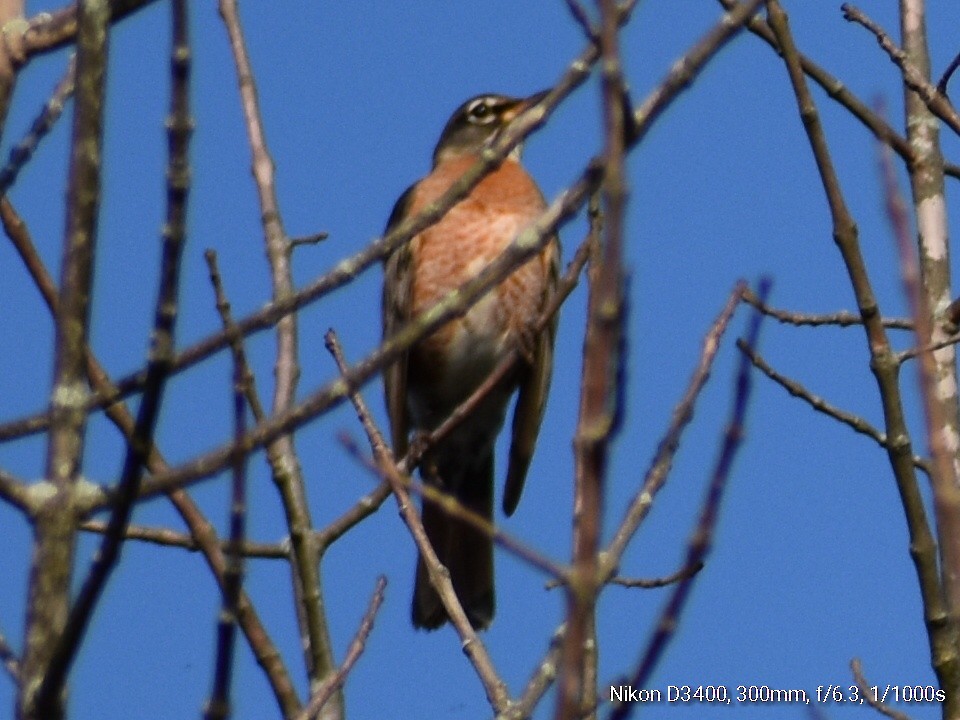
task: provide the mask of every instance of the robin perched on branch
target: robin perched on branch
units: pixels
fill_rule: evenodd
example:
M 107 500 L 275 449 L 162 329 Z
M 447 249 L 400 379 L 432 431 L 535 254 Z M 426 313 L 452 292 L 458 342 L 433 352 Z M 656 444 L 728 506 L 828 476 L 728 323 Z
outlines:
M 386 398 L 396 456 L 405 454 L 410 432 L 433 431 L 489 377 L 500 361 L 517 349 L 520 357 L 512 369 L 455 428 L 425 454 L 419 470 L 425 482 L 453 496 L 464 507 L 491 521 L 493 516 L 494 447 L 512 395 L 519 389 L 513 420 L 511 448 L 503 501 L 504 512 L 510 516 L 517 506 L 540 427 L 551 377 L 555 322 L 538 334 L 534 327 L 556 285 L 559 271 L 559 246 L 554 236 L 540 253 L 522 265 L 462 314 L 420 341 L 385 371 Z M 389 337 L 410 320 L 478 274 L 542 213 L 546 205 L 538 186 L 521 165 L 519 146 L 441 219 L 391 255 L 386 262 L 383 308 L 384 337 Z M 544 97 L 542 93 L 522 99 L 493 94 L 476 96 L 459 107 L 446 124 L 433 155 L 433 167 L 429 174 L 407 190 L 394 207 L 386 231 L 435 202 L 469 169 L 512 120 Z M 486 534 L 425 500 L 422 515 L 424 527 L 439 560 L 449 571 L 453 587 L 474 629 L 488 627 L 495 611 L 492 539 Z M 418 559 L 411 618 L 415 627 L 435 630 L 449 618 L 430 580 L 422 557 Z

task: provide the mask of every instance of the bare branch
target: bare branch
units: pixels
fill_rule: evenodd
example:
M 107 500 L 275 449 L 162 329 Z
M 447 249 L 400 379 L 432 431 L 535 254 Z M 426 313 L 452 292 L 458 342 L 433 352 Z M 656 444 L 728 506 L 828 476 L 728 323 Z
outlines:
M 99 551 L 72 607 L 49 664 L 37 697 L 37 707 L 41 710 L 52 705 L 54 699 L 60 692 L 84 637 L 95 607 L 120 556 L 123 541 L 139 491 L 144 466 L 153 443 L 153 435 L 159 413 L 174 346 L 174 336 L 178 307 L 180 265 L 185 237 L 186 198 L 189 185 L 188 144 L 192 126 L 189 107 L 189 85 L 190 51 L 188 42 L 185 0 L 173 0 L 173 30 L 171 104 L 168 124 L 169 150 L 167 181 L 167 221 L 164 229 L 159 284 L 146 382 L 132 439 L 128 446 L 112 514 Z M 82 62 L 84 54 L 78 56 L 77 114 L 81 112 L 81 99 L 91 78 L 86 74 L 92 71 L 99 74 L 93 98 L 102 114 L 103 76 L 105 71 L 107 15 L 103 6 L 98 9 L 100 26 L 95 31 L 104 35 L 97 39 L 100 68 L 93 68 Z M 85 365 L 85 338 L 81 338 L 77 353 L 78 370 L 82 373 Z
M 566 627 L 563 623 L 552 635 L 548 649 L 542 661 L 537 665 L 520 697 L 508 707 L 506 711 L 498 714 L 494 720 L 525 720 L 533 716 L 534 710 L 555 680 L 562 650 Z
M 888 144 L 909 166 L 914 162 L 914 151 L 906 139 L 901 136 L 881 117 L 874 113 L 870 107 L 858 98 L 838 79 L 804 55 L 797 53 L 798 58 L 802 71 L 825 91 L 828 96 L 846 109 L 881 141 Z M 748 29 L 755 35 L 763 40 L 777 53 L 781 53 L 780 45 L 770 25 L 759 16 L 755 16 L 747 24 Z M 741 4 L 738 0 L 717 0 L 726 10 L 732 10 Z M 960 178 L 960 168 L 956 165 L 947 165 L 944 169 L 951 176 Z
M 231 716 L 229 694 L 235 656 L 234 652 L 238 610 L 242 589 L 244 570 L 244 561 L 242 550 L 246 532 L 247 492 L 247 456 L 238 452 L 233 462 L 231 502 L 230 507 L 230 534 L 222 602 L 217 625 L 217 643 L 213 691 L 204 712 L 205 720 L 225 720 Z M 233 374 L 234 434 L 237 439 L 244 435 L 246 427 L 246 404 L 244 393 L 249 369 L 238 362 L 235 355 Z
M 960 65 L 960 54 L 958 54 L 947 67 L 937 85 L 937 91 L 945 96 L 947 95 L 947 90 L 949 82 L 955 72 Z
M 720 341 L 739 303 L 745 284 L 740 282 L 732 291 L 719 315 L 710 328 L 704 340 L 700 359 L 681 400 L 673 411 L 670 424 L 658 445 L 657 451 L 646 474 L 642 485 L 633 499 L 616 531 L 613 539 L 601 556 L 602 563 L 601 572 L 604 577 L 611 577 L 616 572 L 627 545 L 649 512 L 656 495 L 665 483 L 684 431 L 692 419 L 695 405 L 709 377 L 713 363 L 720 348 Z
M 183 549 L 192 552 L 197 552 L 203 549 L 197 539 L 191 535 L 166 528 L 157 528 L 131 524 L 126 528 L 125 539 L 167 547 Z M 243 557 L 261 559 L 289 559 L 289 551 L 284 543 L 265 543 L 246 540 L 239 546 L 239 552 Z M 82 531 L 102 534 L 106 531 L 107 522 L 98 520 L 88 520 L 79 525 Z M 220 552 L 226 553 L 230 545 L 229 539 L 219 543 Z
M 322 555 L 332 544 L 357 524 L 377 511 L 384 501 L 391 494 L 389 483 L 384 479 L 373 491 L 362 497 L 347 511 L 336 520 L 324 528 L 316 532 L 315 539 L 318 555 Z
M 634 112 L 635 135 L 631 135 L 631 145 L 642 138 L 649 127 L 675 98 L 680 93 L 689 87 L 706 64 L 731 40 L 742 30 L 744 26 L 756 12 L 763 0 L 750 0 L 741 4 L 735 2 L 728 13 L 681 58 L 674 63 L 671 70 L 654 91 Z
M 770 366 L 759 353 L 739 340 L 737 346 L 750 360 L 753 365 L 792 395 L 805 401 L 814 409 L 848 426 L 856 432 L 872 439 L 880 446 L 889 449 L 890 445 L 885 434 L 863 418 L 836 407 L 819 396 L 814 394 L 801 384 L 779 373 Z M 931 467 L 928 461 L 920 456 L 914 456 L 913 461 L 915 465 L 929 475 Z
M 502 712 L 509 707 L 509 697 L 506 685 L 499 676 L 486 649 L 467 617 L 453 588 L 448 571 L 441 564 L 428 539 L 420 518 L 406 490 L 404 479 L 398 470 L 389 448 L 371 416 L 359 392 L 351 391 L 350 398 L 367 435 L 379 469 L 389 481 L 403 520 L 409 529 L 426 564 L 433 584 L 461 641 L 463 650 L 475 669 L 491 705 L 496 712 Z M 333 331 L 329 331 L 326 336 L 327 346 L 336 361 L 344 378 L 349 370 Z
M 930 343 L 924 346 L 916 346 L 897 353 L 897 361 L 901 364 L 918 356 L 925 353 L 934 353 L 938 350 L 954 346 L 960 342 L 960 334 L 952 334 L 938 341 Z
M 573 18 L 582 28 L 587 39 L 594 43 L 598 43 L 598 33 L 593 24 L 588 13 L 579 0 L 566 0 L 567 6 Z
M 284 716 L 289 717 L 300 708 L 300 703 L 281 656 L 262 624 L 248 597 L 244 594 L 241 598 L 239 613 L 240 624 L 257 661 L 264 671 Z M 25 224 L 6 198 L 0 198 L 0 218 L 8 235 L 14 243 L 51 313 L 56 314 L 58 303 L 56 287 L 35 249 Z M 191 535 L 219 585 L 223 587 L 226 563 L 214 529 L 185 492 L 175 490 L 167 496 L 189 528 Z M 91 385 L 103 395 L 114 395 L 116 389 L 106 372 L 88 349 L 86 355 L 86 372 Z M 105 409 L 106 414 L 129 442 L 134 432 L 134 420 L 123 403 L 113 403 Z M 148 457 L 148 467 L 153 475 L 170 470 L 155 446 Z
M 267 455 L 274 481 L 278 489 L 290 531 L 294 594 L 301 612 L 297 614 L 308 673 L 312 685 L 322 682 L 336 672 L 313 539 L 313 525 L 299 461 L 294 448 L 292 435 L 283 431 L 267 443 Z M 272 286 L 272 300 L 277 301 L 294 295 L 289 248 L 276 195 L 274 167 L 267 144 L 252 66 L 250 62 L 235 0 L 220 0 L 219 7 L 228 35 L 234 59 L 252 158 L 252 168 L 258 195 Z M 297 316 L 289 313 L 277 322 L 277 350 L 274 374 L 275 380 L 272 413 L 277 416 L 293 406 L 299 375 Z M 343 698 L 338 692 L 335 701 L 323 717 L 341 717 L 343 713 Z
M 701 571 L 704 566 L 703 560 L 691 565 L 686 565 L 679 570 L 670 575 L 659 578 L 648 579 L 642 578 L 631 578 L 615 577 L 610 579 L 609 583 L 628 588 L 653 589 L 668 586 L 682 582 L 691 578 Z
M 335 674 L 322 683 L 314 693 L 305 709 L 297 716 L 297 720 L 313 720 L 317 715 L 334 692 L 342 688 L 347 676 L 365 649 L 366 642 L 373 629 L 374 620 L 383 602 L 387 579 L 381 575 L 378 579 L 371 601 L 362 619 L 361 624 L 348 650 L 344 661 Z
M 644 578 L 630 578 L 619 576 L 612 577 L 607 582 L 612 585 L 617 585 L 627 588 L 653 589 L 667 586 L 678 582 L 694 575 L 702 569 L 703 563 L 699 565 L 684 567 L 672 574 L 664 577 L 648 579 Z M 545 588 L 549 590 L 561 586 L 560 581 L 552 580 L 546 583 Z
M 47 136 L 61 116 L 67 102 L 74 92 L 75 68 L 75 55 L 71 55 L 64 74 L 27 133 L 11 150 L 8 162 L 0 171 L 0 196 L 5 196 L 16 180 L 19 173 L 33 156 L 41 141 Z
M 302 237 L 292 238 L 288 240 L 289 250 L 291 251 L 298 247 L 305 246 L 316 245 L 328 239 L 330 233 L 326 231 L 321 231 L 316 233 Z
M 32 499 L 29 485 L 6 471 L 0 469 L 0 498 L 8 502 L 28 515 L 36 511 L 35 503 Z
M 22 48 L 22 57 L 18 58 L 18 62 L 23 63 L 38 55 L 54 51 L 74 42 L 78 34 L 78 2 L 73 2 L 68 6 L 52 13 L 42 12 L 30 19 L 21 30 L 21 36 L 15 40 Z M 110 22 L 116 22 L 153 3 L 156 0 L 109 0 L 108 5 Z
M 859 314 L 846 311 L 841 311 L 829 314 L 813 314 L 790 311 L 774 308 L 765 303 L 761 303 L 755 293 L 748 288 L 744 293 L 743 300 L 764 314 L 775 319 L 781 323 L 798 326 L 813 326 L 834 325 L 842 327 L 855 326 L 863 326 L 863 320 Z M 886 318 L 882 320 L 883 326 L 889 329 L 913 329 L 913 321 L 907 318 Z
M 879 44 L 901 71 L 905 84 L 920 96 L 931 112 L 945 122 L 956 133 L 960 134 L 960 116 L 946 97 L 927 79 L 922 71 L 912 63 L 907 53 L 896 45 L 884 30 L 861 11 L 849 3 L 845 3 L 840 6 L 846 20 L 859 24 L 874 34 Z
M 604 139 L 604 179 L 601 189 L 604 218 L 601 243 L 591 268 L 578 423 L 574 439 L 575 468 L 572 568 L 566 587 L 566 634 L 561 654 L 555 718 L 563 720 L 589 715 L 596 693 L 596 654 L 589 649 L 596 646 L 595 608 L 601 585 L 598 581 L 597 564 L 609 443 L 618 430 L 622 409 L 626 307 L 624 294 L 623 231 L 627 192 L 624 163 L 626 152 L 626 112 L 622 99 L 624 80 L 620 57 L 617 12 L 614 0 L 599 0 L 600 26 L 598 41 L 601 53 Z
M 565 569 L 487 520 L 481 515 L 464 506 L 456 497 L 428 484 L 416 482 L 407 475 L 403 460 L 395 465 L 405 490 L 437 506 L 445 513 L 462 521 L 490 537 L 493 542 L 533 567 L 547 574 L 559 585 L 565 584 L 569 574 Z M 389 482 L 388 476 L 377 462 L 364 457 L 359 447 L 346 433 L 341 433 L 340 440 L 346 450 L 367 469 Z M 328 344 L 335 346 L 340 350 L 334 335 L 328 334 Z
M 854 658 L 850 664 L 853 675 L 862 699 L 869 705 L 883 715 L 898 720 L 911 720 L 908 715 L 892 708 L 879 701 L 862 672 L 862 664 L 859 658 Z
M 739 364 L 732 407 L 718 457 L 702 504 L 697 526 L 689 542 L 684 563 L 684 567 L 696 567 L 703 564 L 712 547 L 712 541 L 721 502 L 732 469 L 732 465 L 744 435 L 745 420 L 751 392 L 750 363 L 748 357 L 742 356 Z M 653 671 L 675 633 L 696 575 L 690 575 L 677 584 L 661 614 L 655 630 L 630 681 L 634 687 L 646 687 Z M 756 311 L 750 321 L 746 342 L 749 348 L 756 347 L 763 316 Z M 611 720 L 620 720 L 630 716 L 634 707 L 629 703 L 614 704 Z M 769 288 L 769 281 L 761 281 L 759 296 L 763 300 Z
M 816 106 L 806 84 L 800 59 L 790 33 L 787 18 L 778 1 L 768 0 L 768 17 L 783 53 L 801 117 L 818 167 L 831 214 L 834 238 L 844 262 L 864 325 L 865 338 L 883 407 L 886 437 L 897 439 L 887 446 L 888 457 L 897 485 L 909 530 L 911 556 L 914 562 L 921 594 L 933 661 L 940 682 L 952 685 L 960 670 L 956 657 L 956 631 L 948 617 L 937 565 L 936 545 L 928 523 L 914 468 L 912 444 L 905 419 L 898 379 L 898 363 L 881 320 L 881 314 L 859 245 L 857 226 L 849 212 L 830 155 Z
M 954 456 L 948 444 L 952 436 L 948 429 L 946 409 L 937 396 L 938 368 L 933 351 L 919 353 L 917 367 L 918 380 L 932 462 L 930 473 L 941 562 L 941 580 L 949 617 L 948 623 L 956 634 L 960 618 L 960 489 L 954 463 Z M 913 248 L 905 201 L 898 189 L 894 167 L 888 155 L 882 152 L 880 158 L 886 208 L 899 256 L 903 289 L 913 316 L 918 347 L 931 345 L 932 335 L 931 311 L 927 296 L 921 289 L 920 272 Z M 960 677 L 952 675 L 944 689 L 948 695 L 948 707 L 960 702 L 955 693 L 960 692 Z M 940 661 L 955 667 L 958 661 L 957 646 L 940 648 Z
M 84 373 L 100 194 L 103 103 L 107 53 L 108 8 L 104 0 L 81 0 L 78 11 L 77 72 L 82 81 L 77 88 L 73 123 L 59 310 L 56 325 L 56 352 L 53 387 L 50 404 L 51 424 L 45 475 L 53 490 L 35 515 L 33 552 L 28 595 L 28 613 L 18 711 L 22 718 L 42 717 L 56 720 L 63 716 L 66 667 L 61 663 L 51 665 L 64 646 L 62 634 L 66 626 L 76 537 L 75 486 L 80 473 L 81 455 L 87 415 L 83 406 L 87 390 Z
M 258 422 L 262 422 L 267 416 L 259 397 L 256 386 L 256 380 L 249 365 L 242 337 L 232 316 L 231 304 L 226 294 L 215 251 L 207 249 L 204 254 L 208 269 L 209 277 L 214 290 L 216 307 L 225 331 L 231 334 L 231 342 L 230 346 L 234 364 L 240 374 L 238 381 L 242 390 L 243 395 L 250 407 L 254 418 Z

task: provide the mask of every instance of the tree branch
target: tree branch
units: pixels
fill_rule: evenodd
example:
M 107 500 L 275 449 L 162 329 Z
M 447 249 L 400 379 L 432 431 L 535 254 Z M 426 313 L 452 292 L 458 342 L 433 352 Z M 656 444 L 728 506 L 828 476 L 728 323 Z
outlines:
M 730 476 L 734 459 L 742 442 L 752 386 L 749 359 L 743 355 L 739 363 L 732 407 L 710 483 L 703 500 L 697 525 L 689 543 L 683 565 L 687 567 L 701 566 L 712 549 L 712 541 L 722 498 Z M 680 581 L 674 588 L 630 682 L 636 688 L 646 687 L 656 666 L 674 635 L 696 576 L 691 574 Z M 763 316 L 756 311 L 751 318 L 746 343 L 749 348 L 756 348 Z M 609 720 L 621 720 L 630 716 L 634 706 L 629 703 L 615 704 Z M 769 281 L 762 280 L 758 296 L 764 300 L 769 288 Z
M 864 325 L 865 337 L 883 408 L 886 437 L 892 439 L 886 450 L 900 495 L 909 531 L 911 556 L 914 562 L 922 598 L 933 663 L 941 684 L 956 687 L 960 664 L 956 655 L 956 630 L 948 615 L 937 566 L 936 545 L 928 523 L 914 468 L 912 444 L 906 423 L 898 381 L 898 361 L 890 345 L 859 245 L 857 226 L 849 212 L 834 168 L 816 107 L 805 81 L 800 60 L 791 36 L 786 16 L 778 2 L 768 0 L 768 18 L 781 47 L 802 120 L 817 164 L 830 210 L 835 240 L 844 262 Z
M 76 485 L 81 471 L 82 451 L 87 415 L 83 405 L 87 391 L 84 372 L 100 197 L 101 161 L 105 77 L 107 61 L 108 9 L 105 0 L 81 0 L 78 13 L 77 88 L 72 136 L 60 299 L 56 327 L 56 354 L 50 407 L 51 423 L 45 476 L 51 491 L 34 516 L 34 546 L 27 600 L 28 613 L 18 710 L 20 720 L 39 718 L 58 720 L 64 713 L 64 672 L 52 678 L 49 671 L 62 643 L 67 618 L 76 539 Z
M 741 341 L 737 341 L 737 346 L 750 360 L 755 367 L 793 396 L 803 400 L 814 409 L 846 425 L 856 432 L 872 439 L 883 448 L 890 448 L 886 435 L 863 418 L 836 407 L 819 396 L 814 394 L 801 384 L 779 373 L 771 367 L 761 355 Z M 913 459 L 914 465 L 929 476 L 931 467 L 928 461 L 916 454 Z

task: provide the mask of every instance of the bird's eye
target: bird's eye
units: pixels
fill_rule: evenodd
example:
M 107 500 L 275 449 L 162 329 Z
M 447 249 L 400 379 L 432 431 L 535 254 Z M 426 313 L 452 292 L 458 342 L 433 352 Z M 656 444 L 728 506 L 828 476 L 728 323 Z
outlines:
M 494 117 L 493 109 L 487 101 L 483 100 L 479 100 L 468 109 L 468 117 L 471 122 L 482 124 L 490 123 Z

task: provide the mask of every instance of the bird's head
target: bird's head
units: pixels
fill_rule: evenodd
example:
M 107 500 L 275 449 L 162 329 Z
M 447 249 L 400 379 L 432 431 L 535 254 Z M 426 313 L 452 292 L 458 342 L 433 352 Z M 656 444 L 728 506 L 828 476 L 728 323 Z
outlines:
M 513 119 L 542 100 L 547 92 L 541 92 L 526 98 L 517 98 L 495 94 L 486 94 L 475 96 L 461 105 L 452 115 L 444 128 L 433 155 L 433 162 L 435 166 L 446 160 L 466 154 L 477 154 L 492 143 Z M 522 144 L 518 144 L 511 153 L 511 157 L 518 160 Z

